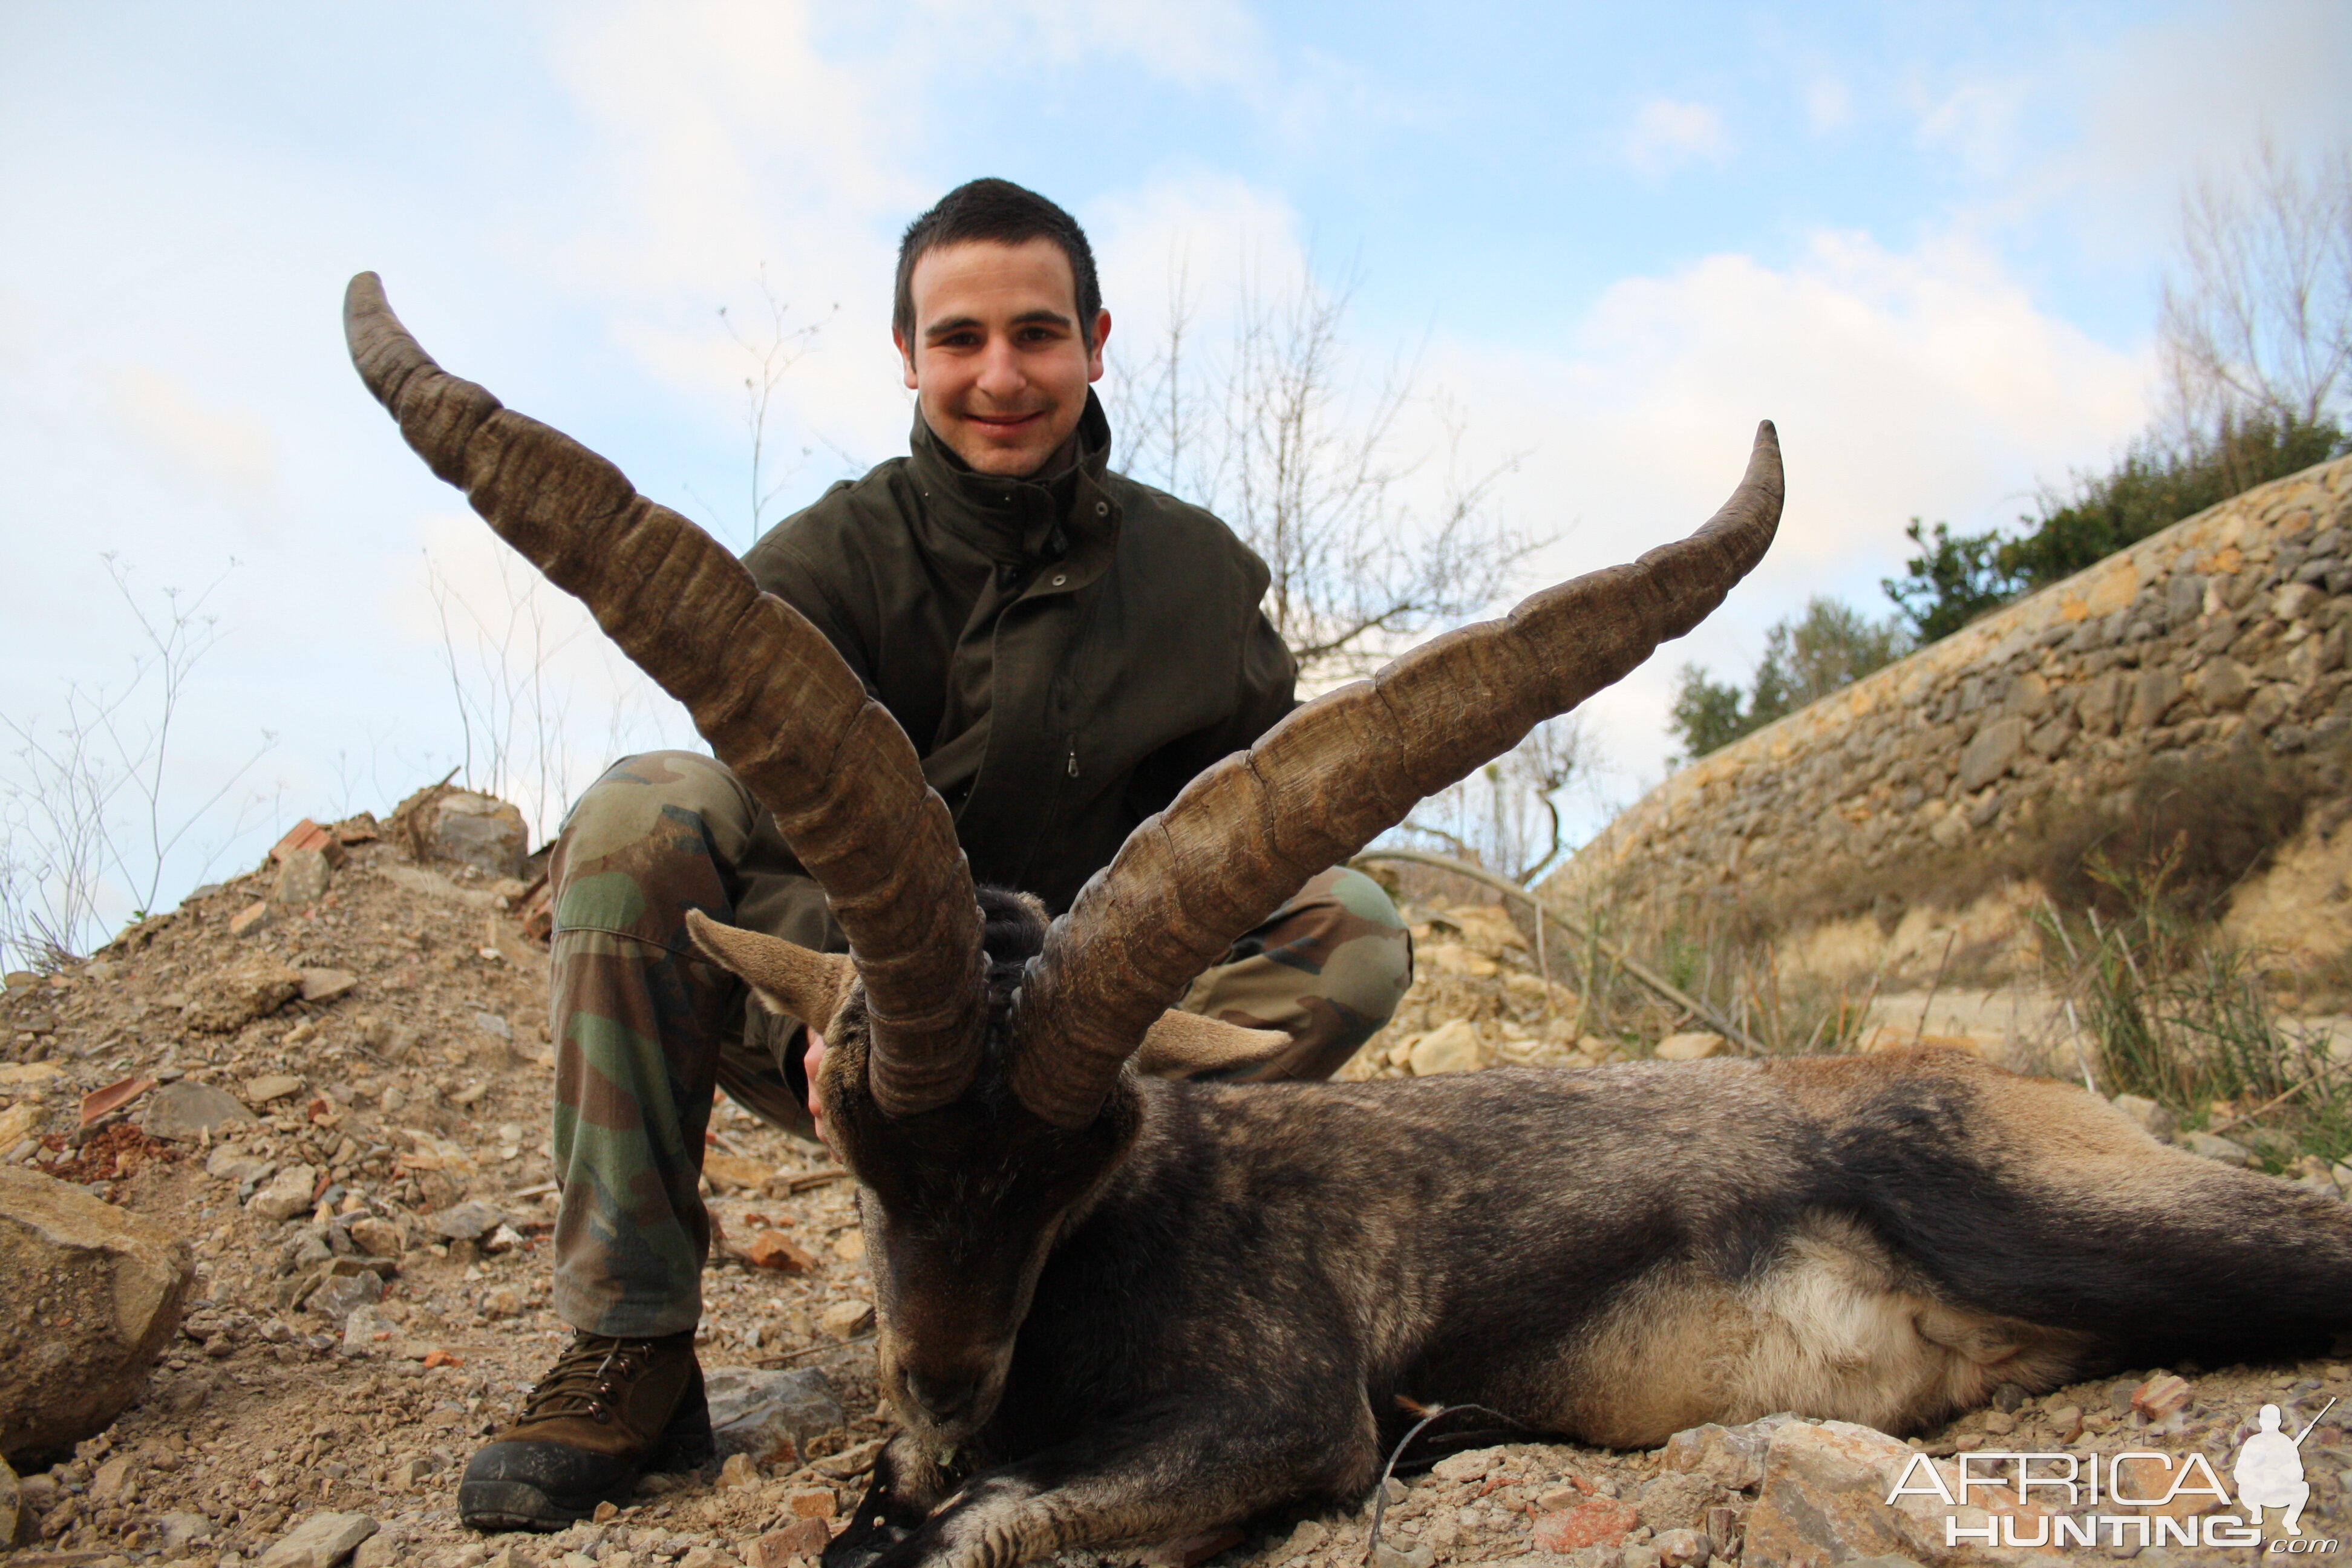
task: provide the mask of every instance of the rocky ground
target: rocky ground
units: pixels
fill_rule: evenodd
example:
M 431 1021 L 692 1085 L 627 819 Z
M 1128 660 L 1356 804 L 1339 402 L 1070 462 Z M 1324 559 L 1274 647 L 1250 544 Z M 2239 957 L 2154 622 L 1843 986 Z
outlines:
M 654 1479 L 630 1508 L 556 1536 L 474 1537 L 455 1520 L 454 1473 L 558 1351 L 566 1331 L 545 1309 L 551 1216 L 544 950 L 527 931 L 530 885 L 421 855 L 413 819 L 291 835 L 281 859 L 131 930 L 97 959 L 49 976 L 11 975 L 0 1005 L 0 1163 L 68 1181 L 191 1244 L 197 1274 L 184 1318 L 135 1404 L 106 1430 L 21 1482 L 18 1563 L 333 1563 L 663 1568 L 783 1563 L 818 1546 L 852 1501 L 885 1424 L 871 1384 L 871 1298 L 848 1186 L 823 1152 L 721 1105 L 707 1168 L 724 1241 L 709 1270 L 703 1360 L 725 1396 L 727 1467 L 707 1476 Z M 1805 1425 L 1690 1435 L 1655 1454 L 1516 1444 L 1460 1455 L 1391 1486 L 1381 1521 L 1380 1568 L 1524 1559 L 1621 1568 L 1950 1554 L 1864 1496 L 1916 1448 L 1945 1458 L 1973 1451 L 2206 1453 L 2221 1476 L 2262 1402 L 2280 1403 L 2295 1426 L 2352 1387 L 2342 1363 L 2153 1370 L 1975 1413 L 1909 1448 L 1860 1429 Z M 1475 1068 L 1499 1060 L 1601 1060 L 1618 1048 L 1576 1032 L 1574 997 L 1536 977 L 1518 931 L 1491 907 L 1416 909 L 1422 976 L 1396 1023 L 1349 1070 L 1359 1078 Z M 1274 1521 L 1251 1537 L 1162 1549 L 1160 1563 L 1341 1568 L 1365 1560 L 1370 1507 L 1354 1518 Z M 2315 1537 L 2352 1535 L 2352 1459 L 2339 1405 L 2305 1442 Z M 73 1304 L 36 1279 L 0 1280 L 0 1365 L 75 1331 Z M 2148 1546 L 2146 1560 L 2244 1560 L 2243 1550 Z

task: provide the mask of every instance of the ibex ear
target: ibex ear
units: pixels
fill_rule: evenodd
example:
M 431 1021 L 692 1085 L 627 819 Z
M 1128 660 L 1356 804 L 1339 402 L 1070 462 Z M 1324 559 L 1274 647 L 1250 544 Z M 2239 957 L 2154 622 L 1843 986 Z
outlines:
M 1241 1076 L 1275 1059 L 1293 1045 L 1292 1036 L 1281 1030 L 1252 1029 L 1171 1008 L 1150 1027 L 1133 1059 L 1137 1071 L 1150 1076 L 1181 1078 Z
M 695 910 L 688 911 L 688 927 L 697 946 L 710 960 L 749 984 L 760 1004 L 772 1012 L 787 1016 L 826 1030 L 847 994 L 856 973 L 849 956 L 815 952 L 768 934 L 725 925 Z

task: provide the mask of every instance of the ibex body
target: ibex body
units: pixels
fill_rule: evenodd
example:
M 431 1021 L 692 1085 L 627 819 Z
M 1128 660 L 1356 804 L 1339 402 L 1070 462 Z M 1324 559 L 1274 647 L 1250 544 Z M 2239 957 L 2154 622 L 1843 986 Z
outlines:
M 856 1178 L 878 1302 L 880 1380 L 904 1426 L 832 1561 L 1003 1567 L 1058 1548 L 1181 1537 L 1289 1502 L 1351 1500 L 1369 1484 L 1402 1400 L 1487 1405 L 1526 1427 L 1612 1444 L 1653 1443 L 1680 1426 L 1790 1408 L 1902 1430 L 1976 1399 L 2000 1380 L 2043 1388 L 2102 1365 L 2289 1352 L 2352 1327 L 2352 1219 L 2341 1205 L 2158 1147 L 2089 1096 L 1947 1054 L 1481 1075 L 1401 1085 L 1218 1087 L 1141 1079 L 1132 1060 L 1213 1071 L 1268 1049 L 1265 1036 L 1166 1011 L 1201 971 L 1312 872 L 1349 857 L 1412 808 L 1691 628 L 1764 552 L 1780 510 L 1778 442 L 1763 426 L 1733 500 L 1692 538 L 1532 597 L 1504 620 L 1459 630 L 1299 710 L 1147 820 L 1060 919 L 1013 895 L 978 891 L 905 737 L 806 620 L 755 589 L 728 552 L 583 448 L 438 370 L 362 275 L 346 301 L 354 360 L 416 448 L 681 702 L 821 884 L 852 951 L 830 956 L 692 917 L 697 940 L 774 1008 L 822 1026 L 830 1043 L 815 1085 L 834 1144 Z
M 2037 1391 L 2121 1366 L 2294 1353 L 2352 1327 L 2352 1208 L 2158 1144 L 2115 1110 L 2073 1086 L 2011 1075 L 1956 1051 L 1558 1070 L 1518 1068 L 1390 1083 L 1220 1087 L 1128 1075 L 1076 1139 L 1024 1112 L 987 1057 L 971 1094 L 910 1127 L 894 1126 L 862 1090 L 863 1027 L 851 993 L 822 1087 L 837 1148 L 857 1173 L 885 1321 L 883 1374 L 906 1428 L 882 1456 L 873 1489 L 827 1563 L 1010 1564 L 1068 1547 L 1179 1538 L 1283 1506 L 1353 1503 L 1418 1405 L 1480 1404 L 1525 1427 L 1607 1446 L 1652 1447 L 1679 1428 L 1792 1409 L 1905 1433 L 1980 1401 L 2004 1381 Z M 770 995 L 793 980 L 770 940 L 707 927 L 713 949 Z M 1002 908 L 991 924 L 996 982 L 1009 987 L 1024 954 L 1018 916 Z

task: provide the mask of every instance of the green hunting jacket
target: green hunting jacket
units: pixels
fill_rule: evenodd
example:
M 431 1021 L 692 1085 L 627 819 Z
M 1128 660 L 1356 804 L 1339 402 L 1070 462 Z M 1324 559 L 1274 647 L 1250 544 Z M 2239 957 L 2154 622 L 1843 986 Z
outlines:
M 1213 514 L 1108 469 L 1111 432 L 1092 393 L 1068 462 L 1050 478 L 1009 480 L 972 471 L 916 416 L 908 457 L 887 461 L 775 526 L 744 558 L 758 584 L 795 606 L 823 632 L 912 740 L 929 782 L 948 804 L 977 879 L 1034 893 L 1059 913 L 1134 828 L 1212 762 L 1251 743 L 1296 705 L 1292 656 L 1259 606 L 1269 580 L 1266 566 Z M 778 933 L 805 942 L 811 910 L 802 907 Z

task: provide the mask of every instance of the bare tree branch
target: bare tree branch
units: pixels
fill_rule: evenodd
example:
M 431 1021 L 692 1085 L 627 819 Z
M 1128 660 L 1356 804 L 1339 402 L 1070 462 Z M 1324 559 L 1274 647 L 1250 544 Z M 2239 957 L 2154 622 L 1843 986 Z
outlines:
M 1200 302 L 1181 251 L 1170 258 L 1168 321 L 1160 342 L 1111 390 L 1127 446 L 1126 468 L 1219 512 L 1265 562 L 1271 577 L 1265 607 L 1300 664 L 1308 690 L 1367 671 L 1433 626 L 1484 610 L 1510 588 L 1528 557 L 1548 541 L 1517 534 L 1494 516 L 1494 489 L 1517 458 L 1477 468 L 1465 460 L 1466 429 L 1457 406 L 1425 383 L 1418 355 L 1401 357 L 1370 381 L 1355 376 L 1343 330 L 1352 289 L 1325 289 L 1308 269 L 1275 285 L 1250 270 L 1237 288 L 1231 340 L 1211 359 L 1196 346 Z M 1427 407 L 1445 432 L 1438 450 L 1414 450 L 1403 433 L 1411 415 Z M 1442 458 L 1443 474 L 1423 472 Z
M 2183 436 L 2210 435 L 2257 418 L 2308 426 L 2339 416 L 2352 374 L 2352 148 L 2322 155 L 2309 172 L 2265 138 L 2237 182 L 2204 178 L 2184 195 L 2181 216 L 2181 273 L 2164 280 L 2159 331 L 2160 348 Z

